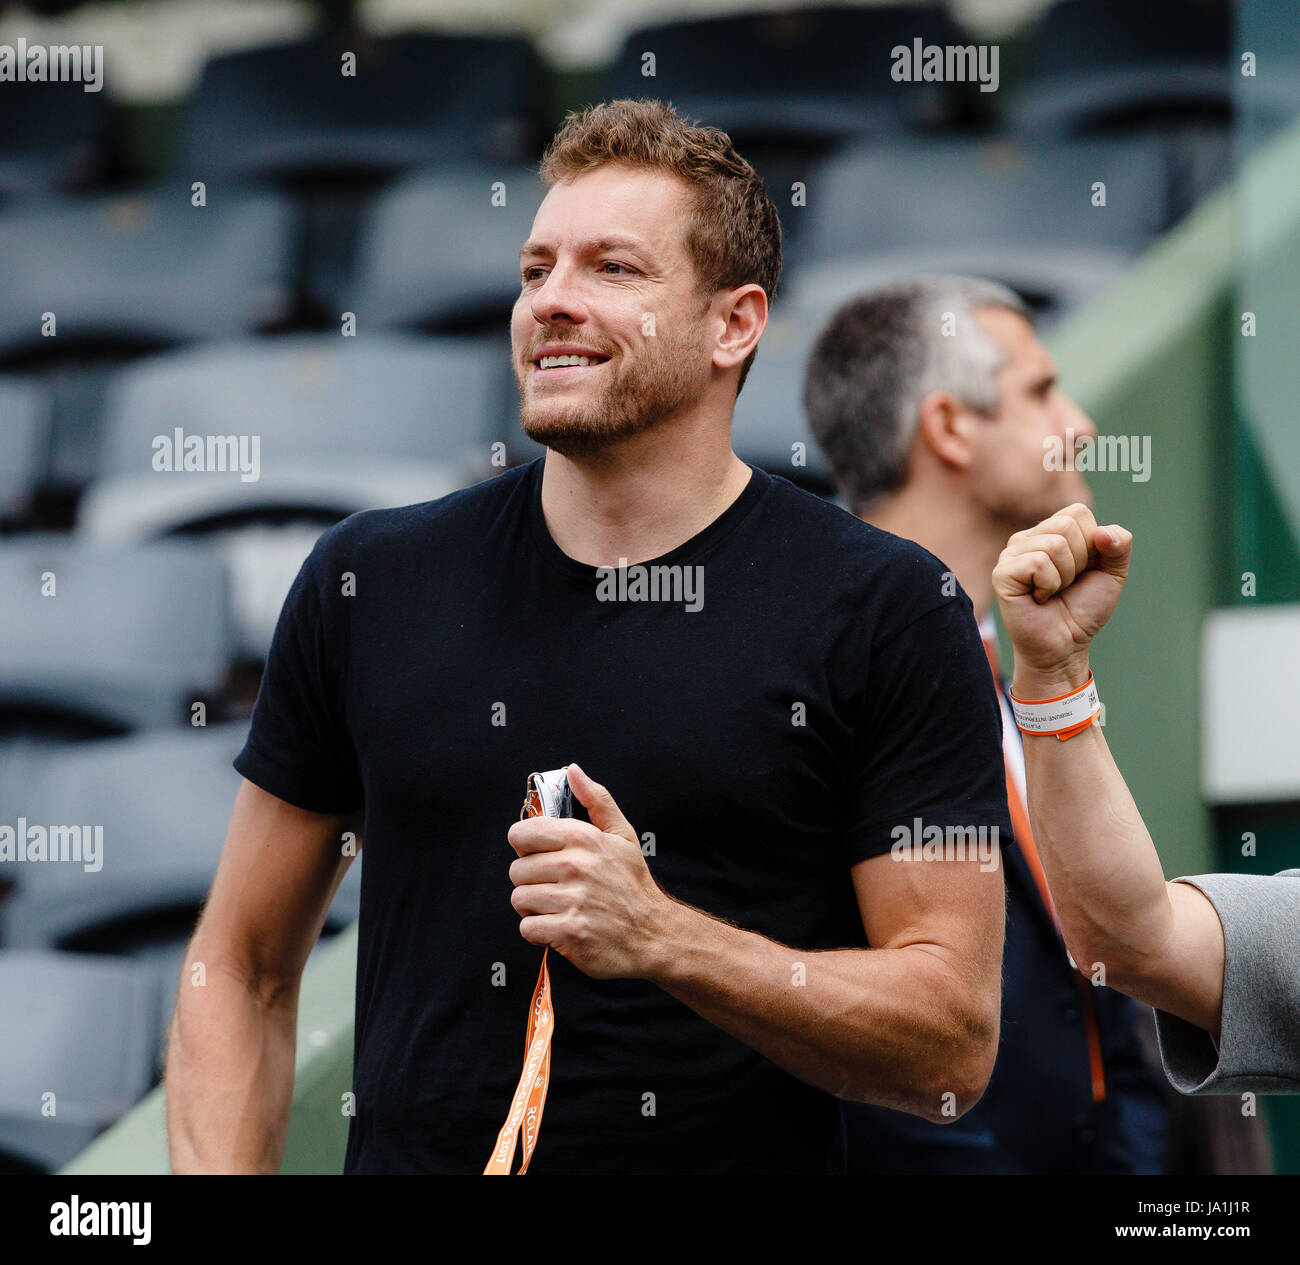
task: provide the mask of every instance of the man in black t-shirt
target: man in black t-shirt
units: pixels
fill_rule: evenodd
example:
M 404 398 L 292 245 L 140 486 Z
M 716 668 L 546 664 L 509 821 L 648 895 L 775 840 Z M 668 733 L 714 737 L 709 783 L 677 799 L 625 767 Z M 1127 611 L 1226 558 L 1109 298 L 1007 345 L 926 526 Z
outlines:
M 177 1170 L 275 1170 L 287 1127 L 298 977 L 346 861 L 338 840 L 363 812 L 365 849 L 358 948 L 353 1116 L 347 1172 L 482 1172 L 512 1098 L 541 946 L 548 946 L 555 1021 L 546 1115 L 529 1172 L 819 1172 L 842 1164 L 836 1095 L 889 1105 L 939 1121 L 964 1113 L 984 1091 L 997 1042 L 1003 903 L 999 845 L 1011 838 L 1001 775 L 999 710 L 969 602 L 932 556 L 740 461 L 730 449 L 730 417 L 780 276 L 780 226 L 763 186 L 721 133 L 690 126 L 660 103 L 615 102 L 569 117 L 542 164 L 549 189 L 524 248 L 511 336 L 525 431 L 548 447 L 545 459 L 431 503 L 356 515 L 323 534 L 285 601 L 239 770 L 244 778 L 215 886 L 189 955 L 208 964 L 206 989 L 185 990 L 174 1021 L 167 1077 L 170 1150 Z M 515 821 L 527 774 L 569 763 L 579 818 Z

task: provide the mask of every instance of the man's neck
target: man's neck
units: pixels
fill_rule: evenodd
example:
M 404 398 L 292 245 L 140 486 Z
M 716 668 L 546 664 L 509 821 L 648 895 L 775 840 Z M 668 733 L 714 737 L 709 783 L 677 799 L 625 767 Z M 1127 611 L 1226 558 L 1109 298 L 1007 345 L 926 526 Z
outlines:
M 557 546 L 568 556 L 591 566 L 617 566 L 622 558 L 632 564 L 660 557 L 686 542 L 716 520 L 743 492 L 753 473 L 732 451 L 725 431 L 718 441 L 697 434 L 689 448 L 678 435 L 647 433 L 590 457 L 572 459 L 547 451 L 540 498 L 547 527 Z
M 1006 541 L 1005 534 L 988 523 L 979 511 L 954 498 L 937 504 L 935 498 L 903 491 L 873 506 L 864 517 L 872 525 L 917 543 L 940 559 L 952 572 L 971 600 L 977 620 L 982 621 L 990 611 L 992 603 L 991 575 Z

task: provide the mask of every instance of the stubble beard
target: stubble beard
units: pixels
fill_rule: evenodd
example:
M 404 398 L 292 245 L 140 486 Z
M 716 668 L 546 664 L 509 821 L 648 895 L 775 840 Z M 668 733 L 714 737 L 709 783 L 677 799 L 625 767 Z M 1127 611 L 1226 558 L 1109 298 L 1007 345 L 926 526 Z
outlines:
M 694 327 L 679 342 L 669 343 L 661 338 L 647 338 L 642 346 L 655 352 L 619 364 L 616 371 L 611 360 L 602 371 L 607 379 L 597 396 L 560 408 L 553 404 L 531 400 L 515 366 L 521 401 L 521 424 L 526 436 L 568 458 L 580 458 L 592 455 L 622 441 L 647 432 L 701 398 L 707 379 L 701 335 Z M 565 338 L 562 331 L 552 335 L 557 342 Z

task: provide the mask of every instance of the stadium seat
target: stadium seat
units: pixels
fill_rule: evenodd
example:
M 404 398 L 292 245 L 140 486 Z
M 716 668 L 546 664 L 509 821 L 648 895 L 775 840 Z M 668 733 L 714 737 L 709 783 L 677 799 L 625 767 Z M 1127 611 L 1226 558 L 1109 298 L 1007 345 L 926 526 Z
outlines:
M 153 1083 L 159 1024 L 158 992 L 152 974 L 133 963 L 86 955 L 35 951 L 0 952 L 0 1129 L 0 1172 L 56 1172 L 145 1094 Z
M 1017 131 L 1058 136 L 1134 127 L 1174 119 L 1226 119 L 1230 115 L 1232 90 L 1232 5 L 1212 0 L 1149 0 L 1137 5 L 1128 0 L 1059 0 L 1046 11 L 1028 41 L 1027 65 L 1023 83 L 1008 108 L 1008 122 Z
M 177 426 L 187 435 L 242 434 L 260 438 L 260 478 L 254 481 L 225 480 L 232 490 L 221 511 L 237 505 L 241 492 L 256 500 L 283 481 L 295 481 L 303 463 L 328 459 L 346 463 L 354 479 L 361 476 L 365 463 L 402 468 L 413 464 L 461 466 L 477 458 L 482 464 L 501 403 L 501 344 L 463 337 L 421 338 L 399 333 L 371 332 L 350 339 L 333 334 L 301 334 L 272 339 L 187 348 L 138 361 L 121 372 L 108 396 L 100 477 L 143 475 L 161 483 L 156 466 L 161 439 L 171 441 Z
M 2 868 L 15 890 L 0 910 L 5 947 L 90 952 L 127 957 L 150 970 L 158 989 L 163 1023 L 170 1015 L 186 947 L 215 875 L 240 780 L 231 763 L 246 739 L 247 724 L 238 723 L 146 733 L 50 751 L 29 784 L 5 803 L 3 824 L 14 826 L 19 817 L 50 832 L 57 827 L 101 831 L 94 849 L 65 845 L 65 853 L 83 859 L 13 862 Z M 358 852 L 334 898 L 325 928 L 330 935 L 355 920 L 359 910 L 361 858 Z
M 4 805 L 4 825 L 21 815 L 31 824 L 103 829 L 96 869 L 71 861 L 19 862 L 5 869 L 16 889 L 3 911 L 4 945 L 16 947 L 126 952 L 191 931 L 215 873 L 240 780 L 231 763 L 246 739 L 247 725 L 241 722 L 144 733 L 65 748 L 50 754 L 23 796 Z M 358 906 L 359 863 L 353 863 L 329 921 L 336 928 L 354 919 Z
M 354 311 L 362 328 L 375 325 L 443 329 L 480 326 L 491 322 L 503 329 L 520 291 L 519 251 L 530 232 L 534 216 L 545 192 L 534 170 L 524 167 L 500 168 L 460 165 L 411 174 L 378 197 L 364 220 L 358 248 L 356 279 L 346 295 L 337 296 L 337 306 Z
M 94 197 L 77 201 L 50 199 L 24 203 L 0 215 L 0 253 L 6 260 L 5 302 L 0 307 L 0 360 L 36 354 L 66 355 L 69 344 L 150 346 L 239 335 L 282 321 L 290 309 L 293 224 L 291 206 L 276 194 L 210 190 L 206 207 L 192 206 L 189 184 L 178 182 L 143 193 Z
M 187 721 L 191 703 L 217 695 L 223 683 L 232 647 L 225 572 L 218 558 L 201 543 L 180 541 L 132 549 L 93 548 L 65 537 L 17 537 L 0 544 L 0 669 L 0 726 L 12 733 L 43 732 L 46 719 L 75 718 L 109 733 Z
M 916 272 L 954 272 L 986 275 L 1012 285 L 1043 313 L 1065 312 L 1113 278 L 1161 231 L 1166 210 L 1165 153 L 1161 142 L 1100 138 L 1053 145 L 1026 145 L 1004 140 L 985 142 L 933 141 L 908 145 L 858 146 L 828 161 L 809 187 L 808 221 L 791 263 L 790 289 L 805 303 L 835 304 L 851 290 L 879 279 Z M 1094 205 L 1098 182 L 1105 185 L 1105 206 Z
M 28 506 L 44 471 L 47 459 L 49 404 L 47 395 L 35 381 L 16 377 L 0 377 L 0 522 L 20 517 Z
M 185 113 L 178 170 L 198 179 L 217 173 L 281 180 L 331 173 L 386 174 L 451 158 L 477 155 L 492 161 L 521 160 L 537 149 L 542 80 L 540 59 L 530 43 L 521 37 L 420 33 L 386 38 L 321 36 L 224 54 L 210 59 Z M 355 74 L 344 74 L 344 57 L 355 53 Z
M 492 448 L 507 406 L 507 353 L 498 340 L 454 337 L 423 339 L 401 334 L 373 333 L 350 340 L 331 333 L 192 348 L 152 357 L 124 370 L 108 395 L 100 476 L 84 497 L 77 530 L 89 540 L 122 545 L 177 533 L 204 534 L 218 544 L 230 566 L 241 651 L 256 658 L 265 653 L 283 599 L 296 571 L 324 526 L 361 509 L 432 500 L 491 472 Z M 246 437 L 245 456 L 257 456 L 255 480 L 236 471 L 196 470 L 168 474 L 154 469 L 155 452 L 176 448 L 176 429 L 183 437 Z
M 0 82 L 0 200 L 83 188 L 103 175 L 110 163 L 109 109 L 106 91 L 87 92 L 80 82 Z
M 818 6 L 674 20 L 645 26 L 630 33 L 608 76 L 605 97 L 651 97 L 671 102 L 682 113 L 728 132 L 743 154 L 756 145 L 768 150 L 777 142 L 818 150 L 858 137 L 945 126 L 960 116 L 961 84 L 894 82 L 890 50 L 902 44 L 911 49 L 914 40 L 943 45 L 967 43 L 940 5 L 909 5 Z M 647 54 L 653 54 L 653 74 L 647 74 Z
M 789 301 L 776 310 L 765 331 L 744 387 L 737 400 L 732 425 L 732 448 L 742 459 L 824 495 L 832 488 L 829 468 L 809 429 L 803 406 L 803 383 L 808 356 L 819 327 L 820 313 L 804 309 Z

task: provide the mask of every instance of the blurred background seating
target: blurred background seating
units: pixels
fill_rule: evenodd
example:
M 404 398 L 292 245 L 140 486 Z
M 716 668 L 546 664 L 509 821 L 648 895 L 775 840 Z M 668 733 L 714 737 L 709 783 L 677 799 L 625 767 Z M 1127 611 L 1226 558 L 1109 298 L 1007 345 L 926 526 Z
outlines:
M 0 1026 L 0 1174 L 55 1172 L 133 1104 L 153 1084 L 159 1022 L 159 995 L 151 973 L 126 960 L 77 954 L 0 949 L 0 1011 L 6 1018 Z

